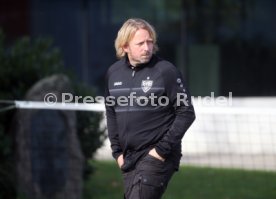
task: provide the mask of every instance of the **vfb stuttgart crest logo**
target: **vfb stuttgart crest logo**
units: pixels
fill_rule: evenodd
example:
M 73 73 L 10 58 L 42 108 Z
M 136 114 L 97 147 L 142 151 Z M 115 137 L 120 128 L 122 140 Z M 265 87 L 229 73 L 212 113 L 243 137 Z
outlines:
M 153 81 L 151 80 L 142 80 L 141 87 L 144 93 L 148 92 L 151 88 L 153 84 Z

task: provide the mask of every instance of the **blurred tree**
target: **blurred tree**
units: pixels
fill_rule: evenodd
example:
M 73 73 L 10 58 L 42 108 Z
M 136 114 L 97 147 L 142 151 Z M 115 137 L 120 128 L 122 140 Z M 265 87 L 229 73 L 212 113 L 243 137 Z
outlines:
M 75 94 L 79 96 L 83 96 L 87 95 L 91 96 L 95 95 L 93 90 L 84 85 L 77 83 L 77 81 L 70 72 L 64 70 L 62 58 L 60 51 L 56 48 L 52 48 L 52 43 L 50 39 L 39 38 L 33 41 L 31 41 L 28 37 L 24 37 L 16 41 L 13 45 L 8 48 L 5 47 L 4 40 L 4 35 L 2 31 L 0 31 L 0 100 L 23 100 L 26 92 L 34 83 L 47 76 L 57 73 L 63 73 L 69 76 L 72 82 Z M 15 110 L 12 110 L 4 112 L 0 112 L 0 193 L 0 199 L 12 199 L 16 198 L 16 163 L 14 137 L 13 127 L 11 125 L 14 118 Z M 92 158 L 95 151 L 101 146 L 104 139 L 104 129 L 100 129 L 101 114 L 90 112 L 77 112 L 77 129 L 78 135 L 81 145 L 82 151 L 86 161 L 86 168 L 84 172 L 84 177 L 91 172 L 92 168 L 88 164 L 88 160 Z

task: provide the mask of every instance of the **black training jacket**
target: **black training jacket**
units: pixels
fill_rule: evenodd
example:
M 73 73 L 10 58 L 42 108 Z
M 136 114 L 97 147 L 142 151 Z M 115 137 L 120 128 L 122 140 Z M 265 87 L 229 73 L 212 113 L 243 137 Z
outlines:
M 124 58 L 114 63 L 107 72 L 106 81 L 106 94 L 105 99 L 108 134 L 111 143 L 112 153 L 115 160 L 120 154 L 124 154 L 125 162 L 127 158 L 134 163 L 143 155 L 148 152 L 151 148 L 155 147 L 158 154 L 164 158 L 172 158 L 178 162 L 181 156 L 181 140 L 187 130 L 193 122 L 195 118 L 194 108 L 191 103 L 191 98 L 184 81 L 180 73 L 174 65 L 154 55 L 148 64 L 142 64 L 134 68 L 129 63 L 128 59 Z

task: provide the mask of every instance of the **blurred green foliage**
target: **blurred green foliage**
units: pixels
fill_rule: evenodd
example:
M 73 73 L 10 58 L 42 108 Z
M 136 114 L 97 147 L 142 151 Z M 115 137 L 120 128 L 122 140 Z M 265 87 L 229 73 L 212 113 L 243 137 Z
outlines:
M 45 77 L 55 74 L 66 74 L 70 79 L 75 95 L 82 96 L 95 96 L 93 89 L 89 87 L 79 83 L 70 71 L 64 69 L 64 64 L 62 60 L 62 56 L 58 48 L 53 48 L 51 39 L 39 38 L 32 40 L 28 37 L 24 37 L 16 41 L 11 45 L 5 47 L 5 38 L 4 34 L 0 29 L 0 100 L 23 100 L 26 93 L 36 82 Z M 8 110 L 10 111 L 0 112 L 0 194 L 0 198 L 11 199 L 16 198 L 16 173 L 15 136 L 14 128 L 12 124 L 16 110 Z M 94 153 L 102 144 L 104 139 L 104 129 L 99 128 L 102 115 L 97 113 L 85 111 L 86 112 L 77 112 L 77 129 L 82 151 L 85 158 L 85 163 L 84 178 L 90 174 L 91 174 L 92 168 L 87 162 L 92 158 Z

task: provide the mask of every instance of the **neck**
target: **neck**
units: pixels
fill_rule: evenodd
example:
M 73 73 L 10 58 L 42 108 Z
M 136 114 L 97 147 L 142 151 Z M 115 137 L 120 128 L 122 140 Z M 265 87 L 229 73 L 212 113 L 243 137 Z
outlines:
M 137 67 L 139 64 L 130 60 L 129 61 L 130 65 L 133 67 Z

